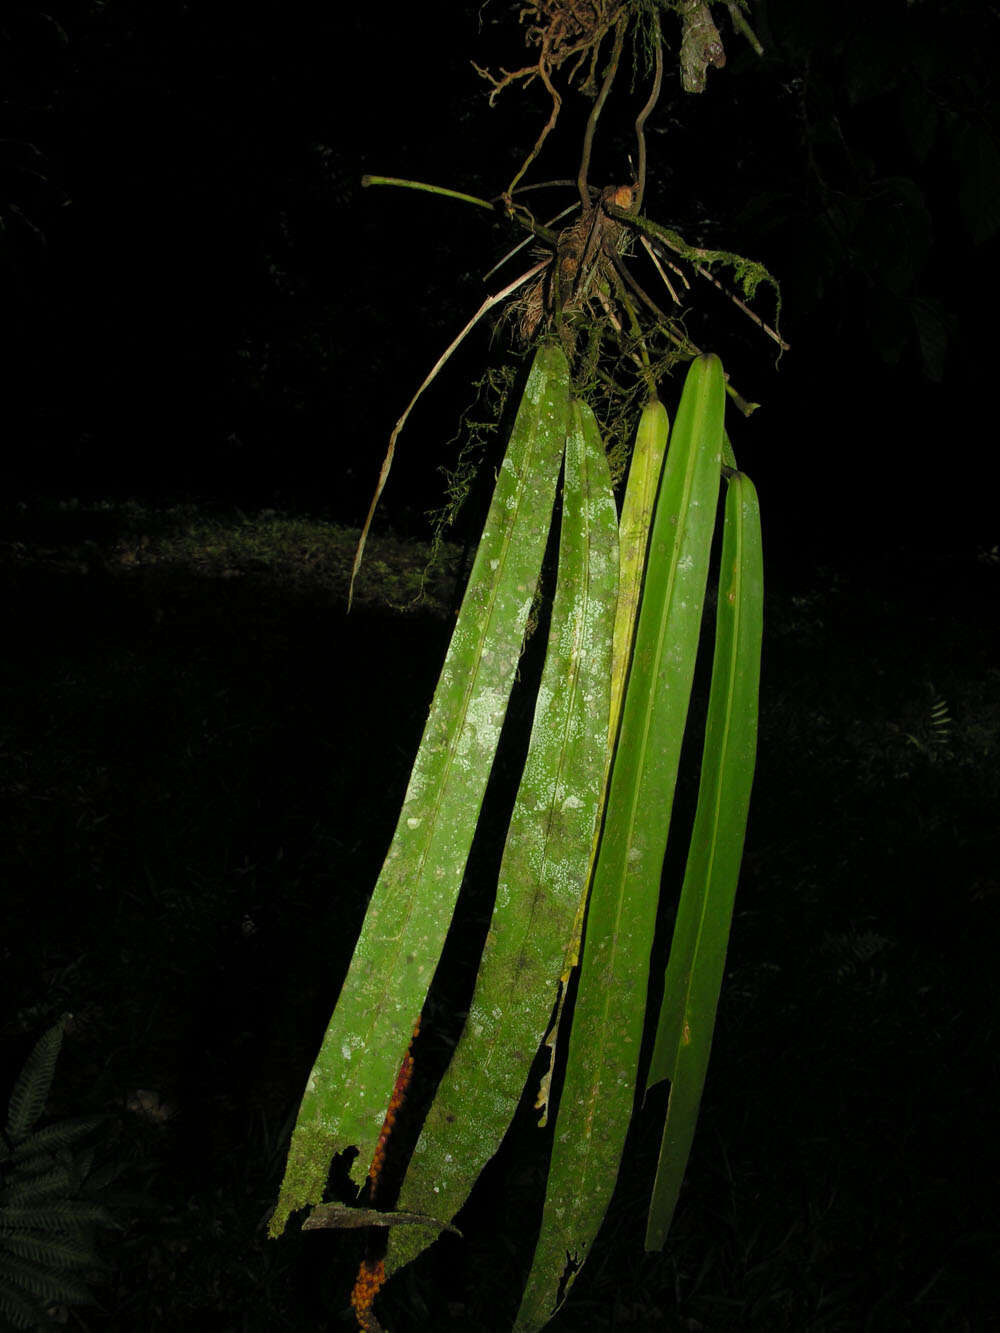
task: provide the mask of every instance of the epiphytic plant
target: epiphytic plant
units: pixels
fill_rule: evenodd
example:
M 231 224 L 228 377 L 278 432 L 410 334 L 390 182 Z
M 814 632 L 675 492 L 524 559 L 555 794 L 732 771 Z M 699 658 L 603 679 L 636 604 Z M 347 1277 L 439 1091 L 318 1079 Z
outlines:
M 738 469 L 723 425 L 727 393 L 743 411 L 752 410 L 728 384 L 719 357 L 701 351 L 645 291 L 626 261 L 638 246 L 675 300 L 674 284 L 729 263 L 749 299 L 767 271 L 728 252 L 697 249 L 643 214 L 646 126 L 664 80 L 660 9 L 680 14 L 682 82 L 692 92 L 725 56 L 706 0 L 656 4 L 640 0 L 541 0 L 521 13 L 538 60 L 520 70 L 490 76 L 494 93 L 538 78 L 550 96 L 550 116 L 516 176 L 496 201 L 378 176 L 366 182 L 407 185 L 500 211 L 542 245 L 527 271 L 486 302 L 436 365 L 394 429 L 359 545 L 355 568 L 404 423 L 418 397 L 477 319 L 503 304 L 519 337 L 536 348 L 396 829 L 336 1006 L 304 1094 L 270 1233 L 279 1235 L 293 1210 L 312 1207 L 304 1227 L 366 1226 L 372 1239 L 351 1298 L 361 1329 L 376 1330 L 373 1303 L 383 1282 L 448 1228 L 507 1131 L 539 1051 L 548 1053 L 536 1100 L 540 1125 L 555 1121 L 541 1229 L 516 1326 L 525 1333 L 544 1325 L 567 1293 L 594 1239 L 612 1194 L 638 1087 L 649 975 L 663 862 L 692 687 L 722 481 L 725 493 L 714 652 L 696 812 L 645 1087 L 669 1079 L 670 1092 L 646 1232 L 647 1249 L 663 1247 L 693 1138 L 709 1055 L 746 825 L 755 755 L 762 607 L 761 525 L 754 486 Z M 492 916 L 464 1029 L 428 1109 L 394 1200 L 384 1186 L 385 1162 L 413 1074 L 428 991 L 454 914 L 541 572 L 561 479 L 558 565 L 546 651 L 523 770 L 510 817 Z M 557 81 L 566 66 L 593 98 L 577 175 L 577 216 L 557 232 L 530 213 L 521 181 L 556 125 L 563 97 Z M 594 134 L 629 40 L 650 69 L 651 93 L 636 119 L 637 173 L 628 184 L 595 189 L 587 179 Z M 597 412 L 612 432 L 639 416 L 620 516 Z M 360 1207 L 323 1202 L 332 1157 L 353 1147 Z M 656 390 L 659 379 L 678 361 L 691 362 L 672 431 Z M 730 4 L 735 27 L 748 34 L 737 3 Z

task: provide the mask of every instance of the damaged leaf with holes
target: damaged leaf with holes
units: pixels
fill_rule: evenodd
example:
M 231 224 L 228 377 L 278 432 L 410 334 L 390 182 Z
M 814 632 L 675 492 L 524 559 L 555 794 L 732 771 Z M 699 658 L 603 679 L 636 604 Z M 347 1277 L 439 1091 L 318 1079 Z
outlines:
M 301 1102 L 271 1233 L 280 1234 L 291 1211 L 322 1201 L 332 1157 L 350 1147 L 359 1150 L 353 1171 L 366 1171 L 375 1151 L 398 1070 L 408 1048 L 450 924 L 506 710 L 549 531 L 569 412 L 568 367 L 560 348 L 546 344 L 536 354 L 411 776 L 394 838 L 371 899 L 351 965 Z

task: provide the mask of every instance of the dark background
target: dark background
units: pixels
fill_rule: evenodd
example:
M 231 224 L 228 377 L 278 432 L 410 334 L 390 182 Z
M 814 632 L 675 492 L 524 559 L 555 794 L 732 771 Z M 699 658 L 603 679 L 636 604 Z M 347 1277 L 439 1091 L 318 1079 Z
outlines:
M 0 148 L 7 450 L 12 485 L 62 493 L 182 495 L 307 504 L 359 524 L 391 426 L 430 365 L 483 298 L 480 276 L 520 236 L 466 204 L 359 184 L 363 171 L 427 180 L 493 198 L 507 183 L 547 114 L 541 90 L 514 86 L 489 110 L 486 86 L 470 65 L 520 62 L 519 34 L 504 6 L 448 6 L 431 20 L 411 5 L 389 15 L 301 6 L 76 4 L 12 7 L 4 19 L 5 140 Z M 988 408 L 1000 201 L 996 90 L 997 14 L 979 3 L 810 4 L 773 0 L 754 9 L 767 54 L 759 60 L 720 18 L 730 58 L 702 96 L 684 95 L 669 61 L 664 96 L 650 126 L 649 216 L 679 227 L 691 242 L 721 245 L 763 260 L 783 283 L 783 330 L 793 350 L 774 368 L 774 345 L 704 285 L 693 294 L 691 325 L 761 411 L 733 428 L 738 455 L 759 481 L 771 542 L 788 540 L 835 559 L 902 541 L 925 548 L 955 538 L 992 542 L 991 503 L 981 477 L 992 455 Z M 435 470 L 491 346 L 484 330 L 422 404 L 401 444 L 398 479 L 385 497 L 385 520 L 419 529 L 421 508 L 438 500 Z M 626 177 L 639 89 L 602 122 L 591 175 L 598 182 Z M 583 102 L 569 97 L 561 128 L 532 172 L 534 180 L 575 175 Z
M 452 200 L 359 184 L 366 170 L 494 196 L 508 183 L 548 112 L 539 89 L 508 91 L 492 111 L 471 64 L 518 65 L 520 36 L 506 5 L 384 8 L 56 1 L 7 5 L 0 16 L 0 322 L 3 410 L 0 578 L 10 632 L 1 660 L 0 868 L 6 912 L 0 946 L 0 1099 L 41 1030 L 71 1012 L 47 1117 L 108 1114 L 97 1157 L 117 1171 L 96 1306 L 52 1309 L 81 1328 L 247 1330 L 351 1327 L 346 1299 L 361 1251 L 357 1235 L 264 1236 L 295 1112 L 390 838 L 453 622 L 456 550 L 429 600 L 413 608 L 428 536 L 474 381 L 508 350 L 479 329 L 412 415 L 377 519 L 357 606 L 345 617 L 346 572 L 392 425 L 435 359 L 484 298 L 482 275 L 520 237 L 499 220 Z M 719 16 L 730 60 L 699 97 L 682 93 L 672 64 L 650 132 L 649 214 L 694 241 L 760 258 L 783 283 L 785 356 L 724 298 L 696 286 L 688 326 L 760 410 L 729 422 L 735 451 L 762 494 L 767 591 L 758 775 L 713 1057 L 688 1179 L 665 1254 L 642 1254 L 642 1226 L 663 1107 L 637 1115 L 607 1226 L 552 1333 L 630 1328 L 743 1333 L 989 1329 L 996 1326 L 996 974 L 1000 697 L 993 391 L 1000 187 L 999 14 L 977 0 L 769 0 L 752 8 L 767 55 L 758 59 Z M 385 1295 L 385 1322 L 395 1331 L 508 1327 L 537 1223 L 544 1156 L 530 1115 L 491 1167 L 462 1220 L 469 1246 L 444 1241 Z M 506 813 L 501 799 L 483 817 L 447 959 L 468 986 L 488 914 Z M 591 179 L 623 180 L 643 81 L 602 119 Z M 571 100 L 534 178 L 575 176 L 583 108 Z M 667 928 L 698 782 L 696 761 L 682 778 L 665 882 Z M 532 708 L 524 690 L 512 700 L 496 785 L 510 789 Z M 453 536 L 474 542 L 486 489 L 460 518 Z M 462 1000 L 437 995 L 443 1046 Z

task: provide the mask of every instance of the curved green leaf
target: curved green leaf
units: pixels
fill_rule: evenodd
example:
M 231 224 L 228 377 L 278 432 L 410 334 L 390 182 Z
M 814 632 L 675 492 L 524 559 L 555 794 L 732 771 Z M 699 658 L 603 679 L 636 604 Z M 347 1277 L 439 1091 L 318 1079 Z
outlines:
M 568 364 L 562 351 L 553 344 L 536 353 L 497 483 L 483 534 L 410 779 L 398 825 L 370 903 L 352 961 L 300 1107 L 279 1199 L 269 1230 L 279 1236 L 291 1211 L 321 1201 L 332 1156 L 354 1145 L 360 1150 L 351 1170 L 359 1184 L 372 1158 L 396 1079 L 441 952 L 462 879 L 514 677 L 548 535 L 566 433 L 569 404 Z
M 671 1087 L 646 1236 L 646 1249 L 661 1249 L 669 1229 L 692 1144 L 710 1052 L 745 834 L 755 761 L 762 625 L 763 579 L 759 509 L 755 490 L 749 478 L 739 472 L 728 479 L 713 667 L 697 807 L 666 974 L 664 994 L 646 1088 L 668 1077 Z
M 44 1109 L 49 1093 L 62 1040 L 66 1019 L 65 1014 L 37 1040 L 16 1080 L 10 1097 L 5 1133 L 13 1148 L 5 1145 L 4 1157 L 8 1156 L 16 1149 L 16 1145 L 28 1134 Z
M 573 1014 L 565 1082 L 560 1098 L 541 1232 L 516 1326 L 519 1333 L 534 1333 L 557 1309 L 567 1259 L 572 1267 L 562 1292 L 564 1298 L 594 1239 L 613 1190 L 633 1104 L 659 884 L 696 655 L 719 486 L 725 397 L 723 369 L 715 355 L 695 359 L 687 376 L 667 456 L 653 524 L 635 642 L 587 918 L 580 982 Z
M 567 441 L 558 575 L 549 636 L 528 751 L 502 859 L 494 911 L 465 1028 L 437 1092 L 403 1183 L 398 1207 L 407 1211 L 449 1219 L 459 1211 L 485 1163 L 496 1151 L 513 1116 L 555 1002 L 568 936 L 587 875 L 602 786 L 608 728 L 612 631 L 618 579 L 618 525 L 609 469 L 595 418 L 587 405 L 574 401 Z M 392 1231 L 386 1262 L 388 1274 L 408 1262 L 435 1239 L 423 1230 Z
M 59 1149 L 65 1148 L 91 1133 L 109 1119 L 108 1114 L 96 1113 L 88 1116 L 69 1118 L 44 1126 L 21 1139 L 12 1151 L 4 1145 L 0 1146 L 0 1163 L 9 1160 L 12 1164 L 31 1165 L 30 1158 L 43 1156 L 49 1159 Z
M 626 684 L 655 505 L 669 434 L 669 418 L 664 405 L 656 398 L 646 404 L 641 414 L 632 455 L 620 521 L 621 568 L 613 653 L 611 727 L 609 735 L 609 750 L 613 748 Z
M 653 516 L 669 434 L 669 416 L 659 399 L 652 399 L 643 409 L 637 430 L 619 524 L 619 584 L 613 638 L 611 669 L 611 699 L 605 768 L 602 776 L 600 808 L 603 812 L 633 645 L 635 628 Z M 597 827 L 591 849 L 590 861 L 567 946 L 558 1008 L 545 1042 L 549 1052 L 548 1066 L 542 1078 L 536 1106 L 542 1111 L 541 1126 L 547 1122 L 552 1075 L 561 1038 L 568 983 L 579 962 L 581 941 L 593 869 L 596 862 L 600 831 Z

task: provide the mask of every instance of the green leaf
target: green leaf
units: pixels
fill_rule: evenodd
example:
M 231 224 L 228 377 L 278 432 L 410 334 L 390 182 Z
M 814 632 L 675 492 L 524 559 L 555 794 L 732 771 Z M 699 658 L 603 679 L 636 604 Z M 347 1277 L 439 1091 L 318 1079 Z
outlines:
M 728 479 L 714 657 L 697 808 L 666 974 L 664 994 L 646 1088 L 668 1077 L 671 1087 L 646 1236 L 646 1250 L 661 1250 L 669 1229 L 692 1144 L 710 1052 L 745 835 L 755 762 L 762 625 L 763 581 L 759 509 L 753 483 L 739 472 Z
M 48 1321 L 43 1308 L 38 1303 L 20 1295 L 6 1284 L 0 1284 L 0 1314 L 13 1328 L 26 1329 L 44 1327 L 44 1323 Z
M 910 300 L 910 310 L 916 330 L 924 370 L 929 380 L 938 384 L 943 378 L 947 357 L 949 341 L 955 332 L 956 319 L 946 312 L 941 303 L 934 300 L 916 297 Z
M 612 723 L 609 744 L 613 748 L 626 684 L 656 498 L 669 436 L 669 419 L 665 407 L 657 398 L 647 403 L 641 414 L 631 461 L 620 521 L 621 571 L 615 626 L 612 679 Z
M 45 1126 L 22 1139 L 8 1156 L 11 1163 L 28 1165 L 29 1159 L 41 1155 L 47 1156 L 56 1150 L 65 1147 L 90 1134 L 108 1120 L 108 1115 L 97 1113 L 92 1115 L 64 1119 Z
M 657 398 L 646 403 L 638 425 L 619 524 L 619 579 L 611 658 L 611 697 L 606 760 L 601 781 L 600 808 L 603 812 L 632 651 L 636 621 L 654 509 L 669 435 L 669 416 Z M 596 862 L 599 829 L 595 829 L 588 868 L 566 950 L 559 1006 L 545 1043 L 550 1052 L 548 1070 L 544 1077 L 537 1106 L 544 1112 L 540 1124 L 546 1124 L 550 1085 L 562 1026 L 566 987 L 579 962 L 583 928 L 593 868 Z
M 573 402 L 567 443 L 558 575 L 545 662 L 537 698 L 529 747 L 504 849 L 494 911 L 465 1028 L 437 1092 L 403 1182 L 399 1207 L 450 1219 L 459 1211 L 484 1165 L 496 1151 L 513 1116 L 557 997 L 568 937 L 587 878 L 606 761 L 612 634 L 618 582 L 618 525 L 609 469 L 594 414 L 585 404 Z M 390 1235 L 386 1267 L 389 1273 L 411 1260 L 435 1238 L 411 1229 Z
M 863 200 L 863 207 L 850 241 L 865 267 L 882 287 L 896 297 L 905 296 L 912 288 L 924 265 L 932 238 L 931 216 L 923 192 L 913 180 L 905 177 L 889 177 L 874 184 Z
M 28 1057 L 15 1083 L 9 1102 L 6 1135 L 16 1144 L 27 1135 L 43 1111 L 49 1092 L 62 1039 L 65 1020 L 63 1016 L 39 1038 Z
M 968 123 L 957 134 L 953 151 L 959 174 L 958 203 L 967 229 L 975 245 L 983 245 L 1000 230 L 1000 149 L 997 144 L 995 132 L 986 124 Z
M 0 1229 L 32 1229 L 46 1231 L 71 1231 L 88 1224 L 115 1227 L 115 1223 L 106 1209 L 99 1205 L 71 1199 L 50 1201 L 36 1206 L 0 1205 Z
M 359 1184 L 372 1157 L 399 1070 L 440 955 L 464 872 L 514 678 L 550 526 L 569 410 L 567 361 L 558 346 L 544 346 L 535 356 L 497 483 L 485 527 L 411 776 L 396 831 L 371 899 L 350 967 L 302 1101 L 270 1235 L 281 1234 L 290 1211 L 321 1200 L 333 1155 L 354 1145 L 360 1150 L 351 1170 Z
M 49 1237 L 26 1232 L 18 1234 L 0 1233 L 0 1251 L 7 1251 L 38 1264 L 56 1269 L 81 1268 L 99 1269 L 109 1267 L 90 1241 L 74 1237 Z
M 5 1284 L 22 1288 L 48 1305 L 57 1302 L 73 1304 L 93 1304 L 96 1299 L 87 1285 L 80 1280 L 65 1273 L 38 1267 L 26 1262 L 5 1257 L 1 1272 Z
M 50 1164 L 49 1168 L 37 1174 L 29 1174 L 21 1172 L 10 1174 L 0 1186 L 0 1204 L 23 1204 L 54 1195 L 65 1197 L 72 1193 L 76 1182 L 74 1174 L 63 1165 Z
M 715 355 L 696 358 L 689 369 L 667 456 L 654 518 L 631 667 L 611 775 L 605 821 L 590 898 L 579 987 L 572 1019 L 565 1083 L 560 1098 L 541 1231 L 516 1326 L 519 1333 L 533 1333 L 551 1317 L 584 1262 L 610 1200 L 633 1107 L 657 899 L 697 649 L 720 478 L 725 392 L 723 367 Z M 568 1258 L 573 1270 L 561 1284 Z

